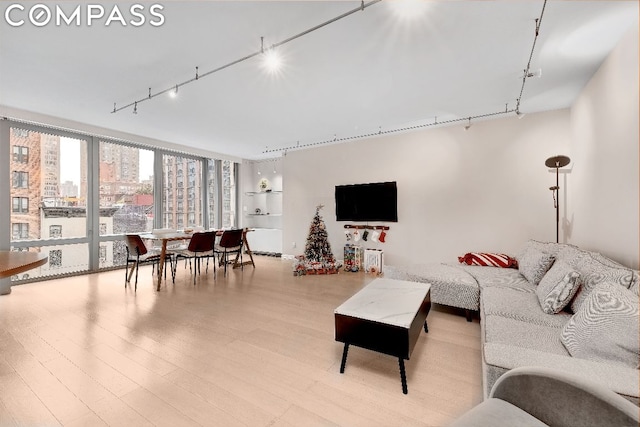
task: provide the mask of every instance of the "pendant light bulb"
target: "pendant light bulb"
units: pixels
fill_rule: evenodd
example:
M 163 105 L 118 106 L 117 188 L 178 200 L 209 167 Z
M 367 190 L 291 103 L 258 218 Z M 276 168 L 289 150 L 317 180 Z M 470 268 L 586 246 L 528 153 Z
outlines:
M 281 68 L 282 63 L 281 59 L 277 51 L 276 52 L 273 48 L 269 48 L 271 49 L 265 50 L 264 55 L 263 64 L 267 71 L 271 73 L 277 72 Z
M 178 85 L 176 85 L 174 89 L 169 92 L 169 96 L 172 98 L 176 98 L 178 95 Z

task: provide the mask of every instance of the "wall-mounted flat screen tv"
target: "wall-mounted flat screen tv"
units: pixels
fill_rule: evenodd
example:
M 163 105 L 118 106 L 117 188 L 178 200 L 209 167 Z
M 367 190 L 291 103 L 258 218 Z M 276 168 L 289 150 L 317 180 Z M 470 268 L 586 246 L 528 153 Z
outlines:
M 388 182 L 348 185 L 339 185 L 335 187 L 336 221 L 357 221 L 364 222 L 368 221 L 391 222 L 398 222 L 397 207 L 397 188 L 395 180 L 394 182 Z

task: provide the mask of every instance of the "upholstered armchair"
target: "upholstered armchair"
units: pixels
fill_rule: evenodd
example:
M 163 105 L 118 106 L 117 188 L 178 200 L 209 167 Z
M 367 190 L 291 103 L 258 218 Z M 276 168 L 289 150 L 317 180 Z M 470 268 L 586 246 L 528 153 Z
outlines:
M 513 427 L 524 426 L 528 427 L 549 426 L 561 427 L 574 426 L 578 427 L 625 426 L 639 427 L 640 419 L 640 408 L 611 390 L 604 388 L 586 378 L 579 377 L 557 370 L 540 367 L 521 367 L 509 371 L 497 380 L 492 389 L 488 399 L 464 414 L 453 423 L 452 427 L 473 427 L 498 426 Z

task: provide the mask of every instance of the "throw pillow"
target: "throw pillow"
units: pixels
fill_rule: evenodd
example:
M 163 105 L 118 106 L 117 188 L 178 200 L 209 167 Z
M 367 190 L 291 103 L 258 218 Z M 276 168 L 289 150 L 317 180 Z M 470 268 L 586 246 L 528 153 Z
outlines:
M 640 355 L 639 344 L 639 327 L 640 319 L 637 296 L 630 291 L 614 283 L 603 283 L 594 288 L 577 313 L 573 315 L 561 332 L 561 341 L 572 356 L 591 360 L 620 362 L 637 369 Z
M 605 282 L 614 283 L 624 288 L 630 288 L 633 284 L 635 280 L 635 274 L 632 270 L 622 266 L 618 267 L 602 263 L 601 260 L 594 258 L 590 253 L 581 258 L 573 267 L 580 273 L 580 287 L 574 299 L 571 303 L 571 309 L 575 314 L 580 308 L 580 307 L 587 298 L 590 292 L 598 285 Z
M 521 273 L 532 285 L 537 286 L 542 278 L 551 266 L 554 261 L 553 255 L 544 253 L 532 247 L 527 247 L 519 257 L 518 260 L 518 267 Z
M 569 303 L 577 291 L 579 286 L 578 278 L 579 274 L 566 263 L 557 259 L 553 265 L 542 278 L 536 290 L 539 301 L 544 312 L 548 314 L 558 314 Z
M 505 254 L 489 253 L 478 253 L 470 252 L 459 258 L 458 259 L 460 263 L 464 263 L 468 265 L 487 266 L 506 268 L 517 268 L 517 260 Z
M 634 278 L 632 284 L 629 289 L 630 290 L 635 293 L 635 294 L 640 296 L 640 292 L 639 287 L 638 278 L 640 274 L 640 272 L 636 270 L 636 271 L 633 272 Z

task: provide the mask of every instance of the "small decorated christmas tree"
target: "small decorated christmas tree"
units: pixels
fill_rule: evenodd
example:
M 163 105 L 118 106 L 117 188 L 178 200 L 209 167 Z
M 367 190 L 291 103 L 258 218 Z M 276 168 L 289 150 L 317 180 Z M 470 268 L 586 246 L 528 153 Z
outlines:
M 330 274 L 337 273 L 338 269 L 341 265 L 337 263 L 333 255 L 330 244 L 328 240 L 328 235 L 325 224 L 320 214 L 323 205 L 318 205 L 309 229 L 309 233 L 306 242 L 304 255 L 298 256 L 294 265 L 294 274 L 298 275 L 311 274 Z

